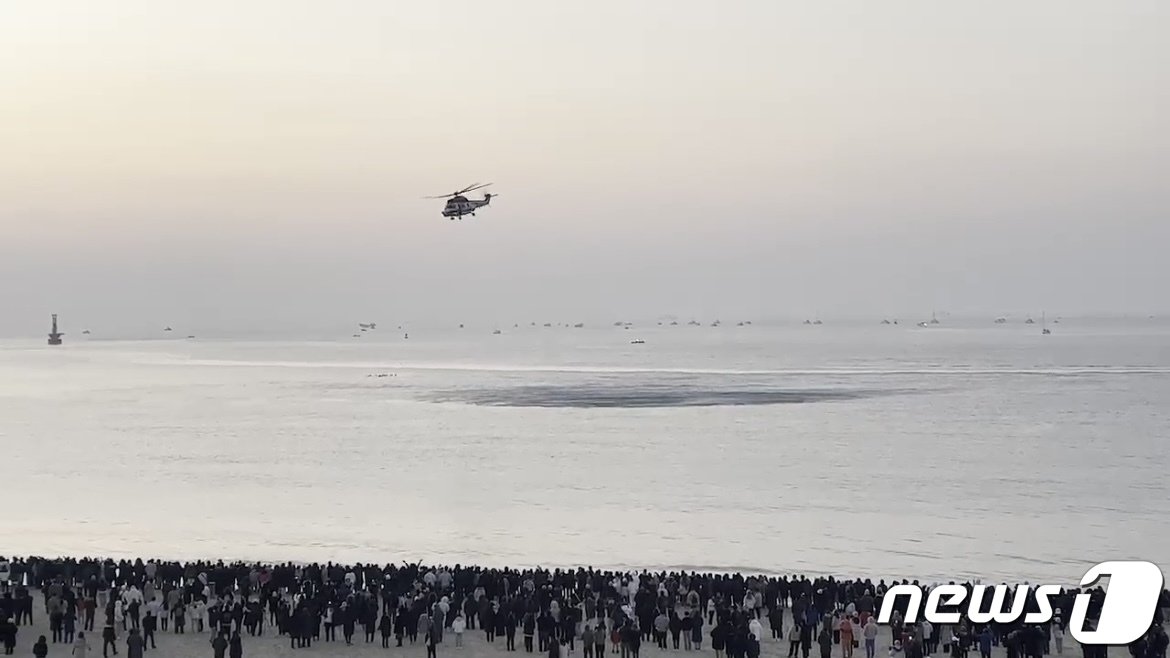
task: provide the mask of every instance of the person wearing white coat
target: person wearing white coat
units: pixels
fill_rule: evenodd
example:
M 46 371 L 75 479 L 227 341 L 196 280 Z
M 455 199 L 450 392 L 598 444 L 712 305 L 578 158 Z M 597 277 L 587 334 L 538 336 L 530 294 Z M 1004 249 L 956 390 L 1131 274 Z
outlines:
M 458 613 L 452 623 L 452 630 L 455 636 L 455 647 L 459 648 L 463 647 L 463 634 L 466 628 L 466 622 L 462 614 L 463 613 Z
M 757 642 L 762 644 L 763 640 L 762 626 L 759 620 L 753 617 L 749 622 L 748 627 L 749 633 L 754 637 Z

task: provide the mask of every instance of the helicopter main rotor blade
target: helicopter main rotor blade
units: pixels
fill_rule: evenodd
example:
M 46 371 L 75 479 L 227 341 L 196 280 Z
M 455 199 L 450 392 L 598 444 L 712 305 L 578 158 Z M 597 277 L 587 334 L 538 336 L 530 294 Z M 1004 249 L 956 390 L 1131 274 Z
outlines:
M 493 183 L 487 183 L 483 184 L 477 184 L 466 189 L 460 193 L 464 193 L 476 190 L 490 186 Z

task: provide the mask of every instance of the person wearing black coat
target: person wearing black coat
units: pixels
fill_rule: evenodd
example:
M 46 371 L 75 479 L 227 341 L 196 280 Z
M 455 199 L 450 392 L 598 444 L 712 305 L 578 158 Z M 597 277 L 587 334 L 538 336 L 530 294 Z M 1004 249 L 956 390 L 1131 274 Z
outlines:
M 515 613 L 510 609 L 503 613 L 503 624 L 506 641 L 506 651 L 516 651 L 515 639 L 517 628 L 517 618 Z
M 428 630 L 425 640 L 425 644 L 427 653 L 427 658 L 437 658 L 438 631 L 434 626 Z
M 522 626 L 523 628 L 525 653 L 533 653 L 533 640 L 536 630 L 536 618 L 534 613 L 530 612 L 526 612 L 523 618 Z
M 108 650 L 112 648 L 114 656 L 117 655 L 116 636 L 116 632 L 112 622 L 107 622 L 102 632 L 103 646 L 102 650 L 104 658 L 108 658 Z
M 820 649 L 820 654 L 821 658 L 831 658 L 833 639 L 831 633 L 827 628 L 823 628 L 818 636 L 818 642 Z
M 721 658 L 726 648 L 728 637 L 728 629 L 726 623 L 720 622 L 714 626 L 710 632 L 712 650 L 714 650 L 717 658 Z
M 389 615 L 388 611 L 384 611 L 379 622 L 379 630 L 381 635 L 383 648 L 389 648 L 389 641 L 393 631 L 393 624 Z

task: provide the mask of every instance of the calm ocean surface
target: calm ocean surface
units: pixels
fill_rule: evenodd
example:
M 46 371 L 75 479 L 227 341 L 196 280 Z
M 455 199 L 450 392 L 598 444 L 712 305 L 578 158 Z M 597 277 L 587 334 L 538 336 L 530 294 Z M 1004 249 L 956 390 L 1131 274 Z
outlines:
M 598 328 L 520 327 L 495 336 L 485 329 L 401 332 L 383 327 L 363 338 L 329 342 L 193 340 L 85 340 L 74 333 L 61 348 L 49 348 L 41 341 L 0 341 L 1 553 L 372 561 L 415 560 L 511 565 L 577 565 L 738 569 L 889 577 L 1019 579 L 1074 582 L 1090 562 L 1140 557 L 1169 567 L 1170 324 L 1144 320 L 1066 320 L 1041 337 L 1039 325 L 957 323 L 923 329 L 905 325 Z

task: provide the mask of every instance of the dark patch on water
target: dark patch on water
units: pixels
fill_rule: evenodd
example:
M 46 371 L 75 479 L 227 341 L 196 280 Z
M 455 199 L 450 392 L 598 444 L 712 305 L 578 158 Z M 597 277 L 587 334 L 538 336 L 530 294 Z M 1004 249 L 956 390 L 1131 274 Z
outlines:
M 891 392 L 848 389 L 711 389 L 674 386 L 658 387 L 580 386 L 533 385 L 527 386 L 485 389 L 458 389 L 434 392 L 425 396 L 426 400 L 433 402 L 453 402 L 484 406 L 566 408 L 652 408 L 675 407 L 736 406 L 795 404 L 853 400 L 891 394 Z

